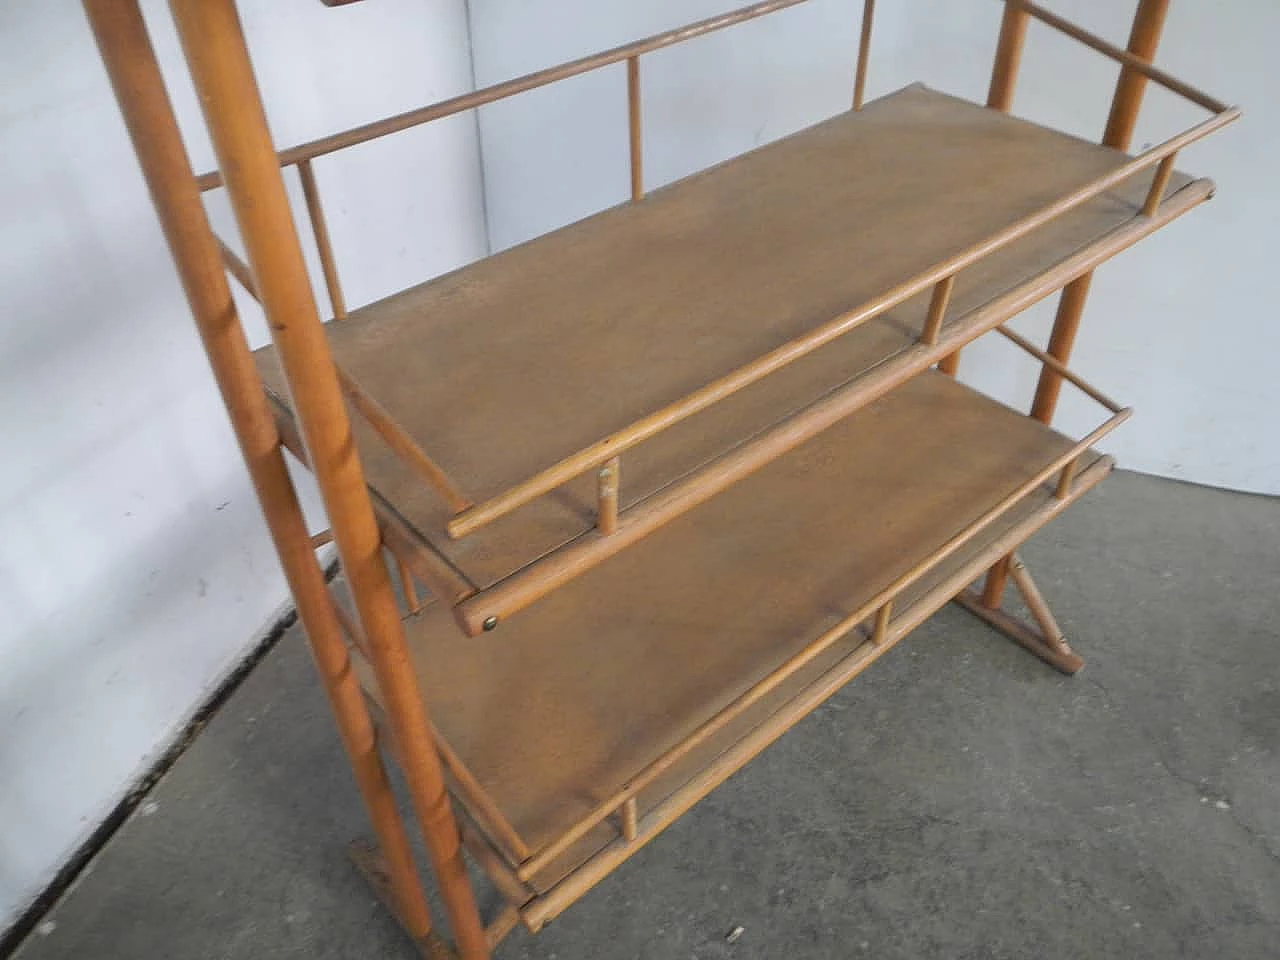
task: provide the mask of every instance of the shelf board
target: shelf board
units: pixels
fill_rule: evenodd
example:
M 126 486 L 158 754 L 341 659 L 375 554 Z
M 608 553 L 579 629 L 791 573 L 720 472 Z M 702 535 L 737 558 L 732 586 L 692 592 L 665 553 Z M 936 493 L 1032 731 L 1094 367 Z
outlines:
M 352 313 L 327 329 L 336 358 L 473 500 L 495 495 L 562 458 L 976 243 L 1125 162 L 1125 155 L 915 85 L 652 193 L 639 204 L 618 207 Z M 921 328 L 928 298 L 922 295 L 624 454 L 620 504 L 626 509 L 840 385 L 912 347 Z M 357 419 L 356 436 L 372 487 L 385 512 L 485 589 L 592 527 L 595 483 L 583 477 L 458 542 L 448 538 L 446 506 Z M 1137 217 L 1151 178 L 1143 173 L 959 274 L 950 316 L 963 314 L 1052 267 Z M 272 348 L 256 354 L 268 389 L 287 410 L 287 392 Z M 1176 174 L 1172 191 L 1189 182 Z
M 874 403 L 558 591 L 494 633 L 461 641 L 445 604 L 407 619 L 412 660 L 436 728 L 535 855 L 708 718 L 832 626 L 864 605 L 1072 448 L 1074 442 L 936 372 L 928 372 Z M 978 575 L 997 542 L 1015 532 L 1019 542 L 1109 470 L 1109 460 L 1091 452 L 1083 456 L 1082 485 L 1063 501 L 1041 486 L 909 588 L 894 607 L 908 629 Z M 640 795 L 641 828 L 674 795 L 702 776 L 707 790 L 738 766 L 706 774 L 770 715 L 792 708 L 796 720 L 814 707 L 813 691 L 862 641 L 857 634 L 837 643 Z M 530 880 L 531 895 L 555 897 L 558 885 L 616 841 L 617 824 L 605 821 Z

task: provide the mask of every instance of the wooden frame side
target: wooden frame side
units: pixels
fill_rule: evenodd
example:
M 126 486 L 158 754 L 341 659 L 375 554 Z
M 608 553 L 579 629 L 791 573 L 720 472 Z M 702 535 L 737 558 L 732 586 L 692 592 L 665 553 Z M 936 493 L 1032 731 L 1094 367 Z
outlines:
M 381 554 L 382 541 L 355 447 L 339 381 L 320 320 L 234 0 L 171 0 L 170 5 L 245 247 L 294 403 L 295 410 L 367 642 L 395 742 L 460 955 L 465 960 L 486 960 L 490 952 L 462 857 L 458 828 L 449 805 L 441 763 L 432 740 L 428 715 L 411 670 L 389 572 Z
M 219 247 L 211 230 L 137 0 L 84 0 L 84 7 L 140 163 L 200 335 L 320 673 L 351 766 L 380 847 L 397 910 L 410 936 L 425 937 L 432 931 L 431 918 L 361 690 L 350 668 L 349 656 L 285 461 L 278 432 L 260 383 L 223 269 Z

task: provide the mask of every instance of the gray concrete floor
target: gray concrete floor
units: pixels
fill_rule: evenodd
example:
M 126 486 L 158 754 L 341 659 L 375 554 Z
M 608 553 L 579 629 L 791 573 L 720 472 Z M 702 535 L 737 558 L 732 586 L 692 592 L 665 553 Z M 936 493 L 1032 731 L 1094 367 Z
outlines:
M 1023 552 L 1088 667 L 1065 679 L 956 608 L 943 611 L 536 937 L 518 931 L 499 948 L 498 960 L 803 958 L 1275 958 L 1280 956 L 1280 503 L 1120 473 L 1033 541 Z M 258 667 L 22 949 L 19 960 L 147 958 L 410 958 L 413 952 L 345 859 L 344 842 L 367 829 L 300 635 L 294 629 Z M 741 924 L 744 934 L 730 945 L 725 934 Z

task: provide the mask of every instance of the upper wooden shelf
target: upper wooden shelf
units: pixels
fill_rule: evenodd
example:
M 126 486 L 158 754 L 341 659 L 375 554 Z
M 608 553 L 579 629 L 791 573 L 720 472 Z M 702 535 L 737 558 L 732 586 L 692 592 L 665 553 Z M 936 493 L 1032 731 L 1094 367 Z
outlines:
M 916 85 L 597 215 L 361 309 L 326 328 L 338 366 L 393 418 L 473 503 L 500 495 L 560 461 L 889 292 L 949 259 L 996 242 L 1004 232 L 1131 163 L 1127 155 Z M 769 428 L 837 392 L 864 389 L 866 403 L 889 387 L 935 362 L 940 354 L 919 344 L 929 303 L 927 290 L 632 448 L 622 457 L 622 514 L 718 457 L 739 452 Z M 1158 218 L 1142 215 L 1153 172 L 1148 168 L 1052 218 L 958 272 L 939 345 L 961 345 L 1072 278 L 1061 271 L 1107 258 L 1210 195 L 1212 184 L 1173 174 Z M 465 537 L 450 537 L 451 509 L 357 417 L 357 439 L 372 486 L 388 517 L 482 592 L 569 543 L 595 536 L 596 478 L 584 475 Z M 255 355 L 268 390 L 287 409 L 287 390 L 273 347 Z M 611 551 L 602 549 L 578 566 L 585 570 Z

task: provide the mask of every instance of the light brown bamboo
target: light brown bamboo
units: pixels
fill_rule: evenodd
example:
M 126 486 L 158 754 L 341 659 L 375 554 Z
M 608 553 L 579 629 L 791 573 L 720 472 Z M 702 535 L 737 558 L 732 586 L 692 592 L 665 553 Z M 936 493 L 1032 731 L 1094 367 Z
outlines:
M 1010 559 L 1006 556 L 992 566 L 987 573 L 981 596 L 981 603 L 989 609 L 997 609 L 1001 606 L 1009 575 Z
M 858 112 L 864 106 L 871 45 L 873 35 L 875 0 L 864 0 L 856 67 L 853 101 L 853 109 Z
M 636 841 L 616 840 L 551 889 L 522 908 L 522 920 L 534 932 L 553 919 L 702 798 L 874 662 L 954 596 L 983 568 L 1018 546 L 1048 520 L 1062 511 L 1069 504 L 1055 500 L 1040 514 L 1019 523 L 997 539 L 970 562 L 901 611 L 884 646 L 863 643 L 765 721 L 725 751 L 709 765 L 646 814 Z M 1103 457 L 1081 474 L 1080 495 L 1102 480 L 1112 469 L 1113 461 Z M 865 607 L 863 621 L 871 611 Z
M 478 827 L 464 806 L 458 817 L 464 845 L 502 897 L 514 905 L 524 905 L 533 895 L 533 891 L 516 878 L 505 854 L 499 852 L 488 835 Z
M 1048 25 L 1123 64 L 1102 142 L 1113 149 L 1129 150 L 1148 77 L 1218 114 L 1228 109 L 1225 105 L 1149 66 L 1155 56 L 1170 0 L 1140 0 L 1134 18 L 1127 52 L 1121 51 L 1097 37 L 1042 8 L 1022 0 L 1010 0 L 1012 5 L 1029 13 Z M 1062 364 L 1069 362 L 1091 286 L 1092 274 L 1086 274 L 1064 287 L 1046 353 Z M 1030 415 L 1046 424 L 1051 424 L 1058 404 L 1063 378 L 1061 371 L 1047 364 L 1041 369 Z M 1011 563 L 1007 558 L 990 571 L 980 600 L 990 610 L 998 608 Z M 1161 168 L 1178 153 L 1175 149 L 1161 159 Z M 1143 213 L 1152 216 L 1149 197 Z M 1155 180 L 1161 179 L 1158 167 Z
M 639 56 L 629 56 L 626 61 L 627 72 L 628 116 L 630 160 L 630 176 L 631 198 L 633 202 L 638 201 L 644 197 L 641 96 L 639 70 Z
M 529 74 L 283 150 L 277 156 L 278 165 L 287 166 L 305 158 L 314 158 L 491 103 L 565 79 L 651 52 L 803 3 L 808 0 L 767 0 L 604 51 Z M 220 171 L 211 171 L 198 177 L 199 188 L 207 191 L 223 184 Z
M 1120 410 L 1123 406 L 1118 403 L 1089 383 L 1052 355 L 1038 348 L 1025 338 L 1001 324 L 994 330 L 1038 360 L 1044 365 L 1075 386 L 1092 399 L 1112 412 Z
M 1021 5 L 1007 0 L 1004 8 L 987 100 L 987 107 L 1007 113 L 1011 109 L 1029 21 L 1028 13 Z
M 893 601 L 889 600 L 876 611 L 874 626 L 870 641 L 877 646 L 881 646 L 887 641 L 892 611 Z
M 346 319 L 347 311 L 332 247 L 331 239 L 311 161 L 305 158 L 297 162 L 296 167 L 300 180 L 327 291 L 330 301 L 333 318 L 339 320 Z
M 1052 461 L 884 589 L 731 702 L 676 745 L 650 763 L 567 831 L 519 866 L 517 877 L 527 882 L 593 828 L 620 808 L 627 799 L 635 796 L 681 759 L 710 738 L 872 615 L 891 603 L 896 596 L 985 530 L 1012 507 L 1056 473 L 1067 462 L 1083 453 L 1129 418 L 1131 410 L 1115 414 L 1066 452 Z
M 597 475 L 597 527 L 602 534 L 610 535 L 616 532 L 618 525 L 620 470 L 620 459 L 615 457 L 600 468 Z
M 584 448 L 511 488 L 456 515 L 446 527 L 453 538 L 460 538 L 505 515 L 666 428 L 698 412 L 804 356 L 901 303 L 949 275 L 954 274 L 1019 239 L 1058 216 L 1076 208 L 1172 153 L 1238 119 L 1240 112 L 1233 108 L 1160 144 L 963 251 L 930 268 L 864 304 L 825 323 L 611 435 Z
M 1147 80 L 1152 81 L 1181 97 L 1213 113 L 1219 113 L 1229 108 L 1227 104 L 1151 64 L 1167 12 L 1170 0 L 1141 0 L 1127 51 L 1117 47 L 1037 4 L 1015 0 L 1009 0 L 1039 20 L 1122 65 L 1122 77 L 1115 102 L 1122 109 L 1112 111 L 1103 143 L 1126 143 L 1131 139 L 1138 110 L 1123 105 L 1140 102 Z
M 310 544 L 313 549 L 318 549 L 332 542 L 332 531 L 327 529 L 315 534 L 310 537 Z
M 502 845 L 509 856 L 522 860 L 531 855 L 527 845 L 456 752 L 433 726 L 432 735 L 443 760 L 460 791 L 466 797 L 466 805 L 473 817 L 477 817 L 496 842 Z
M 476 592 L 477 586 L 417 533 L 400 523 L 389 520 L 386 516 L 395 516 L 388 508 L 388 515 L 383 517 L 382 530 L 387 546 L 396 555 L 402 558 L 413 574 L 429 587 L 433 594 L 451 604 Z M 310 459 L 303 445 L 294 416 L 281 404 L 272 398 L 269 405 L 281 438 L 288 449 L 305 465 L 310 466 Z M 382 503 L 375 493 L 374 501 Z
M 486 621 L 498 622 L 707 499 L 906 381 L 964 344 L 1061 289 L 1063 285 L 1209 198 L 1213 184 L 1198 180 L 1179 191 L 1163 205 L 1158 218 L 1135 218 L 1112 232 L 1103 241 L 1079 251 L 1043 273 L 1001 295 L 952 324 L 934 347 L 916 343 L 739 447 L 710 462 L 625 511 L 614 534 L 607 537 L 588 532 L 493 585 L 458 602 L 453 611 L 467 635 L 478 635 Z
M 986 607 L 977 594 L 970 591 L 958 594 L 955 598 L 957 604 L 1002 633 L 1029 652 L 1041 659 L 1066 675 L 1074 675 L 1085 665 L 1083 659 L 1074 653 L 1064 653 L 1045 642 L 1041 636 L 1019 620 L 1003 611 Z
M 397 573 L 401 583 L 402 592 L 406 602 L 407 609 L 410 614 L 420 612 L 422 605 L 414 583 L 413 575 L 403 560 L 393 551 L 392 555 L 397 567 Z
M 222 261 L 227 270 L 237 281 L 241 286 L 255 301 L 259 300 L 257 289 L 248 265 L 244 263 L 225 241 L 215 235 L 215 240 L 217 244 Z
M 1161 160 L 1154 177 L 1143 208 L 1143 214 L 1147 216 L 1154 216 L 1157 212 L 1174 171 L 1177 154 L 1173 154 Z
M 349 656 L 322 573 L 316 561 L 307 528 L 235 305 L 137 0 L 84 0 L 83 4 L 142 169 L 212 369 L 293 596 L 363 800 L 386 863 L 393 896 L 410 935 L 421 938 L 431 931 L 430 917 L 404 829 L 378 750 L 373 725 L 357 682 L 350 669 Z
M 337 375 L 343 391 L 351 401 L 352 405 L 388 445 L 415 474 L 437 492 L 454 512 L 466 509 L 470 502 L 443 471 L 400 426 L 386 410 L 351 377 L 336 366 Z
M 485 937 L 490 949 L 496 949 L 503 939 L 513 931 L 520 921 L 520 915 L 518 909 L 509 904 L 504 904 L 500 909 L 497 916 L 485 929 Z
M 1059 302 L 1046 353 L 1064 361 L 1071 355 L 1091 285 L 1092 273 L 1087 273 L 1064 287 Z M 1053 370 L 1043 369 L 1040 374 L 1030 414 L 1034 418 L 1045 424 L 1051 424 L 1056 410 L 1063 379 Z
M 1067 463 L 1063 468 L 1059 476 L 1059 479 L 1055 489 L 1055 496 L 1060 499 L 1064 499 L 1070 495 L 1074 479 L 1079 467 L 1079 461 L 1078 458 Z
M 936 344 L 955 283 L 955 274 L 941 280 L 935 285 L 921 337 L 921 342 L 928 345 Z
M 638 835 L 638 807 L 637 800 L 633 795 L 623 803 L 621 809 L 621 830 L 623 839 L 629 842 L 634 841 Z
M 381 556 L 381 537 L 356 452 L 339 382 L 313 296 L 234 0 L 170 0 L 179 35 L 259 290 L 277 352 L 287 378 L 298 421 L 372 657 L 372 662 L 391 730 L 449 918 L 451 931 L 463 960 L 483 960 L 490 955 L 462 857 L 457 826 L 449 806 L 440 759 L 431 738 L 429 720 L 411 667 L 388 570 Z
M 333 606 L 333 612 L 350 646 L 354 647 L 365 659 L 369 659 L 370 655 L 368 644 L 359 626 L 343 607 L 336 597 L 331 597 L 331 602 Z
M 1003 13 L 986 106 L 992 109 L 1008 114 L 1011 110 L 1029 22 L 1028 14 L 1015 3 L 1006 2 Z M 958 351 L 943 359 L 938 366 L 939 370 L 949 376 L 956 377 L 961 356 Z
M 1128 150 L 1146 86 L 1147 76 L 1128 63 L 1121 70 L 1102 143 L 1117 150 Z M 1091 284 L 1091 275 L 1085 275 L 1064 289 L 1051 334 L 1048 353 L 1065 364 L 1069 362 Z M 1133 23 L 1127 55 L 1142 66 L 1149 65 L 1155 56 L 1170 0 L 1140 0 Z M 1053 370 L 1043 369 L 1038 382 L 1031 415 L 1047 425 L 1052 422 L 1061 387 L 1061 377 Z M 1021 8 L 1033 11 L 1038 18 L 1063 30 L 1060 19 L 1028 4 L 1020 3 Z M 1212 105 L 1219 116 L 1234 112 L 1213 100 Z M 1160 160 L 1175 156 L 1179 151 L 1175 149 L 1164 154 Z
M 1057 621 L 1026 566 L 1019 556 L 1015 553 L 1011 562 L 1010 572 L 1017 588 L 1033 617 L 1040 627 L 1047 644 L 1061 653 L 1068 654 L 1072 652 Z

